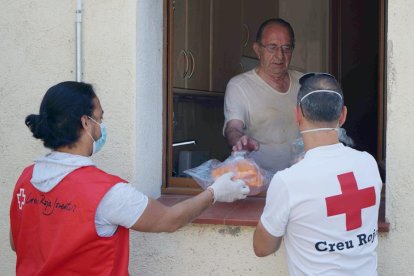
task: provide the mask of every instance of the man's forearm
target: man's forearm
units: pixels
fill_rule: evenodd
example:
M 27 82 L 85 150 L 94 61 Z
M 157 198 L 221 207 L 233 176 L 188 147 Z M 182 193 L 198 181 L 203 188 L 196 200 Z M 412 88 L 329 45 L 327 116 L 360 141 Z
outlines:
M 280 247 L 282 239 L 282 237 L 275 237 L 269 234 L 266 230 L 260 220 L 253 235 L 253 246 L 256 256 L 260 257 L 264 257 L 269 255 L 277 251 Z
M 203 191 L 198 195 L 169 207 L 164 205 L 158 201 L 150 198 L 148 204 L 144 212 L 131 228 L 131 229 L 142 232 L 150 232 L 154 233 L 167 232 L 173 232 L 190 222 L 211 205 L 213 201 L 214 195 L 208 191 Z
M 173 219 L 168 224 L 173 226 L 173 232 L 180 228 L 192 221 L 202 213 L 206 209 L 212 204 L 214 199 L 214 195 L 207 190 L 205 190 L 196 196 L 179 203 L 171 207 L 171 213 L 176 215 L 172 216 Z

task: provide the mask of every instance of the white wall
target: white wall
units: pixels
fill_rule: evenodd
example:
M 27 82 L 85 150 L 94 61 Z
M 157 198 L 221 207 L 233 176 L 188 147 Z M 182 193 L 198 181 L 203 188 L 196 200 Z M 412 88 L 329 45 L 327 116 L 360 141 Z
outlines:
M 132 243 L 131 252 L 132 258 L 137 261 L 129 266 L 131 275 L 174 275 L 187 276 L 216 275 L 218 276 L 227 275 L 231 276 L 236 275 L 287 275 L 287 267 L 284 255 L 284 249 L 267 258 L 259 258 L 255 256 L 252 247 L 252 238 L 254 227 L 233 227 L 220 225 L 214 226 L 193 225 L 187 226 L 172 234 L 150 234 L 134 233 L 133 236 L 138 241 Z
M 152 1 L 137 1 L 136 15 L 137 25 L 137 38 L 136 43 L 137 51 L 136 68 L 137 66 L 136 83 L 136 91 L 137 95 L 136 104 L 136 114 L 135 118 L 137 133 L 135 141 L 137 145 L 136 150 L 136 172 L 137 178 L 136 185 L 140 190 L 148 195 L 157 198 L 160 194 L 160 189 L 162 182 L 162 143 L 163 139 L 162 135 L 163 95 L 163 74 L 162 76 L 163 62 L 163 0 Z
M 161 50 L 162 32 L 162 0 L 127 0 L 117 1 L 84 1 L 84 40 L 85 80 L 94 84 L 105 111 L 105 119 L 109 133 L 108 141 L 103 152 L 93 158 L 101 168 L 130 180 L 139 182 L 138 187 L 150 195 L 157 196 L 161 185 L 162 135 L 162 54 Z M 48 87 L 62 80 L 74 80 L 75 52 L 74 29 L 75 1 L 38 1 L 29 0 L 25 1 L 9 1 L 0 11 L 0 183 L 1 187 L 0 200 L 0 275 L 14 275 L 15 257 L 8 244 L 8 212 L 14 184 L 23 167 L 45 152 L 40 142 L 33 139 L 24 124 L 24 117 L 30 113 L 37 112 L 41 98 Z M 414 58 L 412 54 L 414 19 L 410 13 L 414 8 L 414 2 L 407 0 L 389 0 L 388 69 L 387 189 L 387 216 L 391 224 L 390 233 L 379 235 L 379 275 L 411 275 L 414 268 L 413 255 L 414 203 L 412 199 L 414 174 L 414 147 L 407 143 L 413 136 L 414 99 L 412 95 Z M 196 225 L 190 225 L 173 234 L 153 234 L 131 233 L 131 260 L 130 269 L 132 275 L 286 275 L 284 251 L 263 259 L 255 258 L 250 244 L 254 227 L 239 227 Z
M 414 19 L 411 12 L 414 8 L 414 2 L 409 0 L 388 1 L 388 82 L 387 86 L 388 92 L 387 98 L 388 102 L 387 109 L 388 114 L 387 127 L 387 147 L 386 151 L 387 157 L 387 189 L 386 195 L 387 199 L 386 210 L 387 216 L 391 224 L 390 232 L 380 241 L 379 260 L 383 275 L 412 275 L 414 268 L 414 202 L 413 198 L 414 192 L 414 148 L 411 142 L 414 137 L 414 97 L 413 93 L 414 81 L 413 75 L 414 71 L 414 58 L 413 53 L 414 35 Z
M 0 275 L 14 275 L 15 254 L 10 250 L 8 238 L 9 228 L 9 208 L 14 184 L 23 168 L 31 163 L 33 158 L 45 152 L 41 143 L 32 139 L 30 133 L 24 123 L 25 116 L 38 111 L 41 98 L 48 87 L 61 80 L 74 79 L 74 6 L 71 1 L 7 1 L 0 11 L 0 157 L 0 265 Z
M 29 114 L 38 112 L 41 100 L 47 88 L 59 82 L 67 80 L 75 80 L 75 18 L 76 0 L 50 0 L 38 1 L 28 0 L 26 1 L 7 1 L 0 11 L 0 150 L 0 213 L 0 275 L 14 275 L 15 254 L 10 249 L 8 240 L 9 224 L 9 208 L 13 187 L 22 169 L 47 151 L 43 147 L 40 141 L 34 140 L 24 123 L 24 118 Z M 109 172 L 119 175 L 128 180 L 136 179 L 135 171 L 136 103 L 136 2 L 132 0 L 113 1 L 107 0 L 84 1 L 83 25 L 84 59 L 84 80 L 93 84 L 105 112 L 104 119 L 108 129 L 108 140 L 103 151 L 92 158 L 100 167 Z

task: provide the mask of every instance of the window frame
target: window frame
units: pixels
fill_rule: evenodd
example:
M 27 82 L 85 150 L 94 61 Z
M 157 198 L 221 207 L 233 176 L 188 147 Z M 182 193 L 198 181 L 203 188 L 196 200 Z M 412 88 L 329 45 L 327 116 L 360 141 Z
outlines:
M 172 10 L 173 0 L 164 0 L 164 30 L 163 34 L 164 44 L 163 52 L 164 60 L 163 72 L 164 88 L 164 104 L 163 129 L 164 135 L 163 158 L 163 174 L 162 193 L 171 194 L 179 194 L 188 195 L 195 194 L 201 191 L 195 181 L 189 178 L 175 177 L 172 176 L 172 124 L 171 120 L 173 107 L 172 104 L 172 85 L 173 81 L 172 74 L 172 64 L 171 60 L 173 49 L 173 27 L 170 23 L 172 16 Z M 378 89 L 378 133 L 377 160 L 383 179 L 385 179 L 385 161 L 386 157 L 385 153 L 386 137 L 386 103 L 386 42 L 386 8 L 387 4 L 386 0 L 380 0 L 379 8 L 380 12 L 379 32 Z M 337 56 L 340 52 L 338 45 L 339 36 L 334 33 L 333 28 L 333 18 L 340 15 L 334 0 L 330 0 L 330 24 L 329 28 L 330 36 L 330 52 L 329 57 L 331 72 L 339 76 L 338 65 L 333 62 L 333 56 Z M 382 198 L 385 202 L 385 186 L 384 186 Z

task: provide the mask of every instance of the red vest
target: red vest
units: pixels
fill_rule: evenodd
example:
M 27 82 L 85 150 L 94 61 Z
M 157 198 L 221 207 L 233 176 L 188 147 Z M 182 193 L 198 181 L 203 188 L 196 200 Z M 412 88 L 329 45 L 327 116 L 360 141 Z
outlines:
M 94 221 L 97 207 L 104 195 L 111 187 L 120 182 L 127 182 L 116 176 L 110 175 L 92 166 L 79 168 L 66 176 L 60 183 L 47 193 L 40 192 L 30 182 L 33 170 L 33 165 L 25 169 L 17 182 L 14 192 L 10 210 L 11 229 L 17 256 L 16 275 L 128 275 L 129 247 L 129 230 L 120 226 L 112 237 L 98 237 Z

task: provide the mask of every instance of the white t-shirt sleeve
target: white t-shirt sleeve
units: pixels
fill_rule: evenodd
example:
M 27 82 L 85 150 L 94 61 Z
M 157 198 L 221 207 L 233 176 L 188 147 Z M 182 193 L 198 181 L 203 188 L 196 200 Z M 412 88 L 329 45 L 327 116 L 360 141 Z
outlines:
M 242 89 L 239 84 L 234 81 L 230 81 L 226 89 L 224 103 L 224 110 L 225 122 L 223 128 L 223 134 L 228 121 L 235 119 L 240 120 L 246 125 L 247 115 L 247 108 L 242 91 Z
M 263 213 L 262 214 L 260 220 L 267 232 L 273 236 L 278 237 L 282 237 L 285 233 L 289 217 L 289 194 L 285 184 L 278 173 L 273 178 L 267 191 L 266 202 Z
M 104 237 L 112 236 L 115 232 L 118 226 L 119 225 L 128 228 L 132 227 L 135 222 L 139 219 L 147 206 L 148 202 L 148 197 L 129 184 L 125 183 L 118 183 L 109 190 L 98 205 L 95 217 L 95 223 L 98 235 Z

